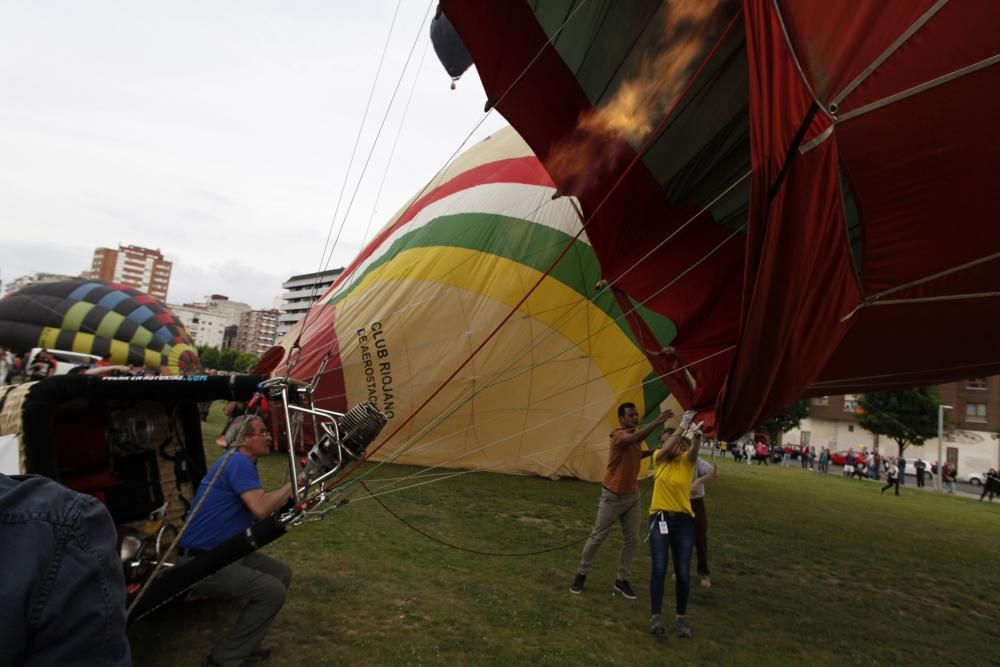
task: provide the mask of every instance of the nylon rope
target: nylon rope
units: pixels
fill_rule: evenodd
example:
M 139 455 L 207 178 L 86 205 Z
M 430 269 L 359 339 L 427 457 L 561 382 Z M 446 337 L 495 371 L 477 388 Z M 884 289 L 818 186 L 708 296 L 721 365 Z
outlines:
M 449 157 L 434 175 L 412 199 L 410 204 L 397 219 L 401 218 L 407 214 L 412 207 L 418 203 L 425 192 L 446 170 L 452 163 L 470 139 L 483 124 L 490 115 L 494 105 L 488 104 L 483 116 L 479 119 Z M 587 4 L 588 0 L 583 0 L 570 14 L 553 35 L 539 50 L 521 73 L 501 95 L 498 99 L 497 103 L 505 99 L 508 94 L 552 42 L 562 31 L 569 22 L 583 6 Z M 305 317 L 299 329 L 297 339 L 306 331 Z M 345 282 L 350 274 L 344 274 L 337 283 Z M 331 289 L 331 293 L 337 288 L 336 283 Z
M 983 264 L 1000 259 L 1000 253 L 994 253 L 959 265 L 913 280 L 901 285 L 884 290 L 876 294 L 866 297 L 839 321 L 843 322 L 851 318 L 859 311 L 872 305 L 884 296 L 891 294 L 916 286 Z
M 571 239 L 542 275 L 511 309 L 501 321 L 455 370 L 401 423 L 377 445 L 320 492 L 325 493 L 335 488 L 414 419 L 457 375 L 501 329 L 520 308 L 527 299 L 549 275 L 583 233 L 589 223 L 617 189 L 631 170 L 649 149 L 675 111 L 704 71 L 707 65 L 735 24 L 739 13 L 733 18 L 671 106 L 663 116 L 656 127 L 646 139 L 643 145 L 592 212 L 589 219 Z M 524 75 L 523 71 L 514 84 Z M 541 52 L 532 61 L 529 66 L 537 59 Z
M 420 36 L 424 32 L 423 27 L 426 22 L 434 2 L 428 5 L 424 18 L 419 27 L 412 43 L 406 60 L 395 85 L 390 102 L 386 109 L 377 131 L 371 147 L 353 191 L 334 242 L 334 249 L 338 243 L 350 212 L 373 155 L 375 147 L 379 140 L 411 60 Z M 420 75 L 418 70 L 415 79 Z M 332 260 L 332 249 L 330 259 Z
M 403 0 L 397 0 L 396 6 L 386 38 L 362 117 L 361 123 L 356 134 L 355 140 L 338 196 L 334 212 L 328 227 L 328 231 L 321 254 L 320 263 L 316 273 L 321 273 L 328 264 L 326 254 L 341 205 L 344 192 L 347 188 L 347 184 L 371 105 L 390 43 L 392 34 L 398 15 Z M 301 334 L 304 330 L 311 309 L 307 309 L 303 316 L 302 325 L 292 347 L 293 349 L 298 346 Z M 289 354 L 286 364 L 286 377 L 291 369 L 291 355 Z M 316 284 L 314 284 L 310 294 L 310 302 L 316 297 Z M 331 248 L 331 259 L 333 251 Z
M 726 243 L 737 235 L 745 226 L 745 224 L 738 228 L 724 240 L 718 244 L 690 267 L 677 276 L 675 279 L 661 287 L 639 304 L 644 304 L 673 285 L 688 273 L 707 259 Z M 391 434 L 384 439 L 376 449 L 380 448 L 386 444 L 393 437 L 419 412 L 420 408 L 427 404 L 431 398 L 432 398 L 443 389 L 464 365 L 468 363 L 478 350 L 482 348 L 490 339 L 488 336 L 473 353 L 466 360 L 448 379 L 440 386 L 438 388 L 435 393 L 422 404 L 414 413 L 391 433 Z M 336 487 L 341 482 L 363 462 L 369 459 L 371 454 L 366 454 L 366 456 L 353 466 L 324 490 L 329 491 Z M 738 179 L 724 190 L 709 206 L 727 193 L 740 182 L 749 176 L 749 172 Z M 519 303 L 515 305 L 515 306 L 503 321 L 492 332 L 491 336 L 495 334 L 499 329 L 510 317 L 527 297 L 529 295 L 525 295 Z M 617 318 L 616 318 L 610 323 L 598 329 L 598 332 L 604 329 L 627 316 L 630 313 L 635 311 L 634 306 L 631 310 L 627 311 Z M 652 255 L 653 250 L 627 270 L 629 271 L 634 270 L 637 265 L 642 261 Z M 674 237 L 679 230 L 676 230 L 657 246 L 657 248 L 663 245 L 665 242 Z M 688 224 L 702 214 L 707 208 L 694 215 L 684 224 Z M 466 402 L 471 400 L 480 392 L 475 392 L 466 398 Z M 554 262 L 552 267 L 551 265 L 549 269 L 539 280 L 540 281 L 544 279 L 552 269 L 554 265 Z M 570 246 L 567 246 L 556 260 L 556 262 L 564 255 Z M 536 341 L 532 341 L 529 345 L 529 351 L 533 349 L 536 345 Z M 545 338 L 554 334 L 554 329 L 550 328 L 548 333 L 546 334 Z M 582 227 L 579 233 L 573 238 L 571 242 L 576 240 L 584 230 Z M 445 418 L 450 415 L 446 415 L 432 424 L 435 426 L 440 423 L 441 419 Z M 511 366 L 524 357 L 524 354 L 511 364 Z M 567 350 L 563 350 L 554 356 L 558 356 L 562 354 Z M 509 368 L 500 371 L 500 374 L 506 372 Z M 493 385 L 488 385 L 479 391 L 481 391 Z M 577 344 L 573 344 L 569 349 L 577 346 Z M 530 368 L 522 372 L 530 372 L 531 368 Z M 535 282 L 535 289 L 539 283 L 540 282 Z M 462 406 L 458 406 L 454 409 L 456 410 Z M 604 289 L 610 289 L 610 285 Z M 728 349 L 723 351 L 726 351 L 733 348 L 726 348 Z M 375 466 L 377 468 L 381 463 Z M 625 275 L 624 273 L 619 279 Z M 371 453 L 375 453 L 373 449 Z
M 497 552 L 474 549 L 443 540 L 427 533 L 392 510 L 384 503 L 380 496 L 393 492 L 379 493 L 372 493 L 362 481 L 361 486 L 370 494 L 354 500 L 373 499 L 392 516 L 408 527 L 424 537 L 445 547 L 465 552 L 479 555 L 501 557 L 524 557 L 544 554 L 575 546 L 587 541 L 593 536 L 607 529 L 620 519 L 620 515 L 612 518 L 605 524 L 601 526 L 595 524 L 586 537 L 554 546 L 523 552 Z M 654 485 L 666 468 L 668 461 L 661 465 L 657 465 L 651 484 Z M 636 498 L 633 502 L 622 514 L 629 512 L 641 500 L 641 494 L 637 494 Z M 654 461 L 659 449 L 648 450 Z M 683 437 L 679 429 L 675 431 L 678 438 Z M 470 472 L 462 471 L 451 477 Z M 643 484 L 647 480 L 641 479 L 638 484 Z M 664 447 L 671 446 L 665 443 Z
M 166 563 L 168 558 L 178 547 L 181 539 L 185 534 L 193 519 L 200 510 L 230 459 L 234 456 L 238 449 L 239 445 L 228 447 L 223 459 L 198 502 L 189 512 L 187 518 L 183 520 L 181 528 L 148 577 L 134 599 L 128 606 L 126 615 L 131 614 Z M 243 421 L 235 438 L 235 443 L 240 443 L 249 424 L 254 421 L 254 418 L 248 418 Z M 254 415 L 255 419 L 260 419 L 259 415 Z M 199 489 L 195 489 L 196 494 Z
M 584 304 L 591 304 L 598 298 L 604 294 L 623 277 L 635 269 L 644 261 L 650 258 L 653 253 L 668 242 L 715 203 L 751 174 L 748 172 L 728 186 L 703 209 L 694 215 L 629 267 L 617 278 L 606 285 L 592 297 L 582 300 L 564 314 L 562 318 L 549 326 L 549 331 L 540 338 L 529 341 L 525 351 L 505 368 L 498 371 L 497 376 L 501 375 L 519 362 L 539 344 L 555 334 L 557 329 L 577 313 Z M 619 323 L 636 309 L 633 307 L 614 319 L 609 324 L 591 332 L 588 318 L 588 335 L 584 340 L 576 342 L 528 370 L 543 365 L 585 342 L 611 325 Z M 692 266 L 673 281 L 656 290 L 650 297 L 638 302 L 638 305 L 644 305 L 674 284 L 694 266 Z M 695 266 L 712 254 L 722 245 L 734 237 L 733 233 L 701 259 Z M 736 230 L 741 231 L 742 226 Z M 340 366 L 346 368 L 351 366 Z
M 471 452 L 466 452 L 453 458 L 423 469 L 403 478 L 398 478 L 403 481 L 422 477 L 436 469 L 458 461 L 470 454 L 478 453 L 511 438 L 519 436 L 523 433 L 518 433 L 494 440 Z M 525 432 L 541 428 L 557 420 L 572 414 L 582 408 L 602 403 L 604 399 L 597 399 L 574 410 L 561 413 L 522 432 Z M 676 369 L 672 369 L 668 374 L 680 373 L 719 354 L 723 354 L 734 346 L 727 349 L 715 352 Z M 462 475 L 474 472 L 487 472 L 499 466 L 519 460 L 521 456 L 517 456 L 490 465 L 462 471 Z M 560 445 L 547 449 L 539 450 L 539 453 L 548 453 L 578 446 L 582 444 L 577 441 L 573 441 L 564 445 Z M 660 380 L 660 376 L 650 380 L 644 380 L 629 388 L 643 387 L 647 384 Z M 373 473 L 374 469 L 365 472 L 364 476 Z M 399 457 L 393 452 L 394 460 Z M 605 446 L 599 442 L 596 446 Z M 391 461 L 379 462 L 386 463 Z
M 821 389 L 828 385 L 835 385 L 847 382 L 853 382 L 863 380 L 871 380 L 918 375 L 922 373 L 954 371 L 969 369 L 975 369 L 983 364 L 975 363 L 977 364 L 966 364 L 910 371 L 903 371 L 895 373 L 878 374 L 845 378 L 840 378 L 816 382 L 809 385 L 810 388 L 814 388 Z M 992 365 L 1000 364 L 1000 360 L 987 362 Z
M 398 144 L 419 79 L 422 72 L 430 40 L 424 42 L 424 47 L 408 97 L 403 109 L 401 117 L 385 167 L 374 200 L 371 213 L 368 220 L 361 244 L 362 249 L 366 245 L 369 233 L 376 213 L 377 205 L 382 193 Z
M 927 91 L 964 76 L 1000 63 L 1000 53 L 985 59 L 936 78 L 917 85 L 850 111 L 838 117 L 837 122 L 841 123 L 899 101 Z
M 831 106 L 835 108 L 840 106 L 843 100 L 869 77 L 925 24 L 947 4 L 950 0 L 939 0 L 915 21 L 880 54 L 852 81 L 839 93 L 832 99 Z
M 649 149 L 675 111 L 704 71 L 706 66 L 736 23 L 739 13 L 737 13 L 720 36 L 713 48 L 707 53 L 703 61 L 676 99 L 644 142 L 642 146 L 589 216 L 589 220 L 581 225 L 581 229 L 571 239 L 551 264 L 492 331 L 422 404 L 387 436 L 371 453 L 377 451 L 416 416 L 478 353 L 496 334 L 548 276 L 586 229 L 589 224 L 624 180 L 627 175 Z M 521 79 L 545 49 L 544 45 L 529 64 L 496 103 L 497 105 Z M 369 457 L 367 455 L 352 466 L 333 483 L 334 487 Z M 583 4 L 582 2 L 567 19 L 556 34 L 569 22 Z

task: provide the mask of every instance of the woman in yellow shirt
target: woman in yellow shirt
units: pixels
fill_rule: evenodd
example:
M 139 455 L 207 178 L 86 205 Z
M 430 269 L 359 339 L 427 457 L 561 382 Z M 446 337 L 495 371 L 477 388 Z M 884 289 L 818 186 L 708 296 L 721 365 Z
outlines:
M 684 413 L 679 429 L 669 434 L 665 433 L 660 437 L 663 444 L 655 456 L 656 468 L 653 494 L 649 515 L 649 539 L 652 561 L 652 572 L 650 584 L 651 616 L 651 633 L 658 636 L 665 632 L 662 617 L 662 604 L 669 549 L 673 556 L 676 585 L 676 614 L 672 629 L 678 637 L 691 638 L 691 631 L 685 619 L 686 608 L 690 589 L 690 563 L 695 534 L 694 517 L 690 502 L 692 482 L 702 438 L 701 422 L 691 428 L 691 442 L 689 447 L 683 436 L 693 420 L 694 410 Z M 693 480 L 697 485 L 702 480 Z

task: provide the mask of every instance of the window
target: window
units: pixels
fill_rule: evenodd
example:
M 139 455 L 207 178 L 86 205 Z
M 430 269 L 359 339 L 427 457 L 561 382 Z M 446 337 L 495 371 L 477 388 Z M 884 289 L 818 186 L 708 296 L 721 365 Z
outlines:
M 809 431 L 800 431 L 800 446 L 807 446 L 810 444 L 811 432 Z
M 966 383 L 966 389 L 983 390 L 988 389 L 987 382 L 987 378 L 983 377 L 979 378 L 969 378 Z
M 826 396 L 819 397 L 813 398 L 811 402 L 813 405 L 822 406 L 828 405 L 830 397 Z
M 855 412 L 857 407 L 857 395 L 853 394 L 845 394 L 844 397 L 843 412 Z
M 848 431 L 850 432 L 854 432 L 854 426 L 853 424 L 849 424 L 848 427 Z
M 973 422 L 986 422 L 987 420 L 986 403 L 973 403 L 971 402 L 966 404 L 966 421 Z

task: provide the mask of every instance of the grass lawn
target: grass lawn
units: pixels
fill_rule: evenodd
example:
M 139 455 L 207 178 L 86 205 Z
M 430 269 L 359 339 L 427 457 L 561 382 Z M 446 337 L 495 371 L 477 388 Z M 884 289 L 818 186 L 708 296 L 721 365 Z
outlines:
M 880 496 L 878 484 L 776 466 L 749 466 L 720 459 L 720 478 L 708 486 L 709 544 L 713 588 L 693 586 L 688 612 L 694 640 L 648 635 L 648 546 L 641 544 L 633 564 L 632 584 L 641 597 L 635 602 L 610 595 L 621 537 L 614 531 L 600 550 L 582 596 L 567 592 L 595 514 L 600 484 L 480 473 L 469 474 L 384 495 L 381 499 L 396 513 L 432 536 L 472 550 L 510 553 L 533 552 L 568 544 L 573 546 L 529 556 L 485 556 L 439 545 L 404 525 L 358 487 L 353 502 L 329 514 L 324 521 L 295 528 L 264 551 L 293 567 L 291 595 L 266 640 L 275 652 L 268 665 L 496 665 L 811 664 L 996 664 L 1000 635 L 1000 571 L 996 563 L 1000 544 L 1000 506 L 903 487 L 902 497 Z M 129 628 L 135 665 L 197 665 L 237 613 L 236 603 L 202 601 L 174 604 Z M 403 477 L 421 473 L 416 467 L 384 465 L 365 479 L 371 491 L 387 491 Z M 260 464 L 266 489 L 281 480 L 283 458 L 274 455 Z M 205 433 L 213 438 L 220 428 L 216 410 Z M 673 609 L 673 593 L 669 579 L 665 613 Z M 647 479 L 641 486 L 645 505 L 651 490 Z M 221 450 L 206 443 L 210 457 Z

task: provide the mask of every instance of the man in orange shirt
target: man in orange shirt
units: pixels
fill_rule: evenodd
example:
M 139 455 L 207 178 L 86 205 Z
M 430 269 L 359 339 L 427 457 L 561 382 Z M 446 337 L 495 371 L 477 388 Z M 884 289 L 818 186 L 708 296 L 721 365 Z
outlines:
M 632 403 L 622 403 L 617 410 L 621 427 L 610 434 L 610 452 L 594 528 L 584 547 L 579 567 L 570 589 L 575 594 L 582 593 L 586 578 L 598 549 L 616 521 L 621 523 L 623 535 L 616 580 L 612 591 L 629 599 L 637 598 L 629 583 L 630 566 L 638 541 L 642 513 L 638 485 L 638 476 L 641 459 L 652 454 L 651 450 L 643 451 L 641 444 L 650 433 L 674 414 L 667 409 L 647 425 L 638 428 L 639 416 L 636 406 Z

